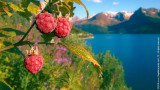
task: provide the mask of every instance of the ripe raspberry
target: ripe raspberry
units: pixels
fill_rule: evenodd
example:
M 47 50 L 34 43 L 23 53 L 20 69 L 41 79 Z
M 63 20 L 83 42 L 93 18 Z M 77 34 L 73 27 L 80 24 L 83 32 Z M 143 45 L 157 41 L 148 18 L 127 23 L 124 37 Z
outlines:
M 53 31 L 57 25 L 57 21 L 55 17 L 51 14 L 47 12 L 45 13 L 39 13 L 36 17 L 36 23 L 37 27 L 41 32 L 45 33 L 49 33 Z
M 27 56 L 24 60 L 25 66 L 28 71 L 32 73 L 38 73 L 41 69 L 43 65 L 43 57 L 39 55 L 30 55 L 32 56 Z
M 69 34 L 71 30 L 71 25 L 70 21 L 69 21 L 65 18 L 59 18 L 57 21 L 57 27 L 55 29 L 55 33 L 58 37 L 62 37 L 63 38 L 69 35 Z

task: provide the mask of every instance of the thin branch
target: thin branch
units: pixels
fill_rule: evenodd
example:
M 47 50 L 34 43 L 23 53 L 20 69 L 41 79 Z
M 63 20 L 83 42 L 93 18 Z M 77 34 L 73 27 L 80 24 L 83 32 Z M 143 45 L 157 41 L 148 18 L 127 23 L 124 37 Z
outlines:
M 6 50 L 7 50 L 16 46 L 28 45 L 41 44 L 45 44 L 54 45 L 55 43 L 42 42 L 35 42 L 25 41 L 21 41 L 23 42 L 19 42 L 15 44 L 7 46 L 8 47 L 2 48 L 1 47 L 0 52 Z
M 25 34 L 19 42 L 22 42 L 31 30 L 32 29 L 36 22 L 35 20 L 33 23 Z
M 0 52 L 6 50 L 14 47 L 14 45 L 10 45 L 6 47 L 0 49 Z

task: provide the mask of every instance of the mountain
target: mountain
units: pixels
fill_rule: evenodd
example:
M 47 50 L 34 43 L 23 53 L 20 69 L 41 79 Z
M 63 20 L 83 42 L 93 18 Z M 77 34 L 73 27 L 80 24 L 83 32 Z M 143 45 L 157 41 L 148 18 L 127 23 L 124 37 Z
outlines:
M 134 12 L 121 11 L 123 12 L 114 12 L 108 11 L 110 12 L 103 12 L 95 15 L 91 15 L 88 19 L 88 20 L 85 18 L 81 19 L 74 21 L 76 20 L 72 20 L 73 25 L 74 25 L 78 28 L 91 33 L 104 33 L 108 32 L 107 30 L 109 25 L 110 26 L 126 21 L 127 20 L 128 20 L 133 13 Z
M 81 19 L 77 16 L 76 16 L 74 17 L 73 17 L 71 22 L 72 24 L 77 21 Z
M 134 13 L 129 11 L 115 12 L 110 12 L 112 11 L 107 12 L 103 12 L 95 15 L 88 19 L 80 19 L 72 23 L 76 26 L 76 27 L 88 32 L 93 33 L 160 33 L 160 10 L 155 8 L 143 9 L 145 8 L 139 8 L 139 9 L 134 12 Z
M 159 13 L 160 13 L 158 9 L 152 8 L 147 9 L 139 8 L 139 9 L 135 11 L 133 15 L 131 16 L 129 20 L 118 24 L 113 25 L 108 27 L 108 31 L 115 33 L 160 33 L 160 17 Z

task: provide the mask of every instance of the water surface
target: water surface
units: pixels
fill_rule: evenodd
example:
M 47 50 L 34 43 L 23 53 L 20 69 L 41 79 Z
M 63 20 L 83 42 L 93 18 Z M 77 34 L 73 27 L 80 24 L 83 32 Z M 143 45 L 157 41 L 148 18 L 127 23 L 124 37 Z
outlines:
M 110 50 L 111 54 L 116 56 L 123 64 L 123 65 L 125 72 L 125 80 L 127 84 L 127 86 L 132 87 L 133 90 L 156 90 L 157 88 L 157 53 L 158 41 L 158 37 L 160 37 L 160 33 L 159 35 L 157 34 L 95 34 L 94 37 L 96 38 L 92 39 L 88 39 L 86 40 L 88 45 L 91 45 L 93 50 L 95 53 L 96 54 L 100 52 L 105 52 L 106 50 Z

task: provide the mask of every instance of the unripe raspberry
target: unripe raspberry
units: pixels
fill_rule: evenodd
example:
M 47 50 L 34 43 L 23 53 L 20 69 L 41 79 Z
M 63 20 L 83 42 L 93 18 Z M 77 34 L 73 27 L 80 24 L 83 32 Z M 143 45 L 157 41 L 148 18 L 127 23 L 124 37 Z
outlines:
M 69 35 L 69 34 L 71 30 L 71 22 L 65 18 L 58 18 L 57 23 L 57 27 L 55 29 L 55 33 L 58 37 L 62 37 L 63 38 Z
M 49 33 L 53 31 L 57 25 L 57 21 L 55 17 L 53 17 L 55 16 L 47 12 L 43 13 L 39 13 L 36 17 L 36 23 L 38 30 L 39 30 L 44 33 Z

